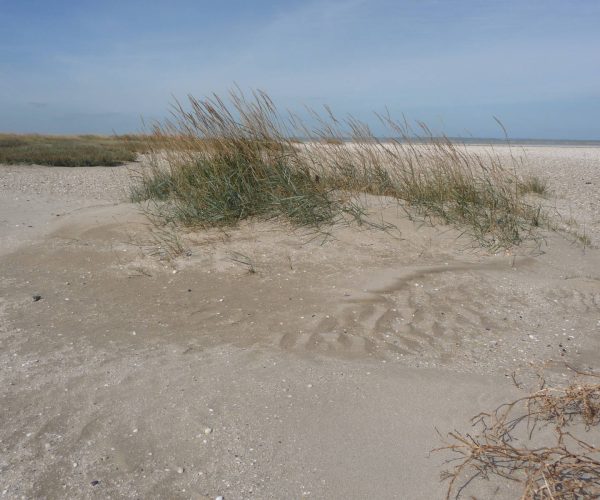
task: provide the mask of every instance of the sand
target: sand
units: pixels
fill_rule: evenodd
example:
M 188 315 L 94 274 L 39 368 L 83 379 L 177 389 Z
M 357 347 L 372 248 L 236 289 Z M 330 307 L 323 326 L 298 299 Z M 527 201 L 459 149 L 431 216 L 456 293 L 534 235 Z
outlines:
M 388 233 L 362 227 L 335 227 L 327 238 L 272 223 L 247 222 L 232 230 L 179 235 L 183 255 L 174 257 L 175 241 L 164 237 L 126 197 L 129 168 L 70 168 L 0 165 L 0 494 L 8 498 L 402 498 L 421 499 L 444 498 L 445 484 L 438 481 L 446 455 L 429 452 L 441 443 L 436 431 L 469 430 L 469 417 L 520 394 L 510 376 L 552 359 L 548 369 L 558 378 L 567 376 L 564 361 L 582 369 L 597 368 L 600 333 L 600 250 L 573 243 L 559 234 L 545 233 L 544 241 L 491 255 L 453 229 L 412 223 L 390 200 L 369 198 L 372 214 L 397 226 Z M 574 218 L 595 243 L 600 243 L 600 192 L 597 182 L 600 148 L 527 146 L 527 169 L 548 177 L 553 194 L 545 203 L 566 220 Z M 515 498 L 514 485 L 479 481 L 468 492 L 483 498 Z

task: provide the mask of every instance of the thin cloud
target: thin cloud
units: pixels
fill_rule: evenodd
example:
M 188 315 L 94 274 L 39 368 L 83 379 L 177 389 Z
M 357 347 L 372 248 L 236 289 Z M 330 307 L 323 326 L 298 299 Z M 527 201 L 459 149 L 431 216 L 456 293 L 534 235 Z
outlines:
M 58 128 L 72 119 L 74 124 L 98 122 L 98 114 L 122 112 L 113 116 L 115 129 L 133 122 L 123 116 L 158 116 L 167 114 L 172 95 L 183 99 L 189 92 L 200 97 L 214 91 L 225 94 L 235 81 L 244 89 L 259 88 L 269 92 L 282 108 L 300 109 L 302 105 L 330 104 L 338 113 L 367 115 L 367 111 L 387 106 L 396 113 L 409 112 L 411 119 L 437 115 L 444 123 L 465 125 L 474 135 L 486 133 L 491 115 L 507 116 L 519 126 L 519 135 L 536 136 L 550 129 L 540 126 L 539 116 L 560 117 L 551 134 L 567 138 L 584 131 L 587 137 L 600 135 L 596 109 L 600 93 L 600 66 L 593 64 L 600 49 L 600 35 L 593 22 L 600 14 L 600 3 L 580 0 L 568 4 L 555 0 L 507 1 L 449 0 L 293 0 L 289 2 L 262 1 L 252 5 L 206 5 L 201 12 L 194 0 L 175 0 L 180 10 L 170 8 L 165 1 L 158 0 L 139 12 L 138 23 L 123 30 L 112 2 L 80 5 L 74 20 L 71 10 L 62 17 L 51 17 L 61 37 L 49 38 L 43 28 L 50 11 L 33 20 L 15 3 L 12 9 L 12 26 L 18 26 L 19 14 L 28 28 L 27 37 L 15 29 L 7 34 L 0 31 L 0 127 L 6 127 L 7 116 L 22 116 L 33 127 L 42 125 L 42 116 L 61 112 L 66 119 L 47 123 Z M 570 101 L 578 113 L 564 111 Z M 37 99 L 42 94 L 48 102 Z M 176 12 L 187 12 L 186 18 Z

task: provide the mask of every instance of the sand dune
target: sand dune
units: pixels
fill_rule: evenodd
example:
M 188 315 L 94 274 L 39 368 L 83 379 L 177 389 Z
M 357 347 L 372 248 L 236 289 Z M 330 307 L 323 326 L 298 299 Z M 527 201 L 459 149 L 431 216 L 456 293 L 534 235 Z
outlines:
M 217 230 L 179 235 L 184 254 L 174 258 L 170 242 L 132 205 L 123 201 L 128 179 L 126 168 L 78 169 L 0 166 L 0 451 L 0 490 L 9 498 L 215 498 L 442 498 L 445 490 L 439 479 L 443 457 L 428 452 L 440 443 L 435 431 L 466 427 L 469 417 L 516 394 L 509 374 L 552 359 L 551 369 L 561 377 L 563 360 L 582 368 L 597 367 L 600 334 L 600 250 L 579 245 L 555 232 L 513 251 L 489 254 L 455 230 L 413 222 L 390 200 L 369 198 L 373 218 L 395 224 L 389 233 L 365 227 L 335 227 L 327 237 L 264 222 L 247 222 L 225 234 Z M 600 148 L 527 147 L 528 168 L 549 178 L 553 196 L 545 202 L 564 218 L 579 220 L 595 244 L 600 240 L 600 198 L 597 182 Z M 482 498 L 514 498 L 516 491 L 481 481 L 471 491 Z

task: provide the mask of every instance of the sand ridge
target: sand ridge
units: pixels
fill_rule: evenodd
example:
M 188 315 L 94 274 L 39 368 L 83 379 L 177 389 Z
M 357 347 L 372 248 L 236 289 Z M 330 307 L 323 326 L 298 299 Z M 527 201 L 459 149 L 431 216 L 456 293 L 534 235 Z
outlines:
M 326 238 L 272 223 L 247 222 L 232 230 L 180 234 L 183 255 L 171 258 L 168 242 L 122 194 L 129 175 L 125 169 L 64 169 L 0 166 L 1 247 L 0 252 L 0 489 L 8 497 L 137 498 L 350 498 L 379 497 L 442 498 L 445 486 L 438 481 L 442 457 L 428 455 L 440 443 L 435 431 L 465 426 L 469 417 L 515 395 L 510 373 L 552 359 L 554 372 L 561 378 L 563 360 L 582 368 L 595 367 L 600 339 L 600 251 L 579 246 L 557 234 L 515 250 L 493 254 L 478 248 L 456 230 L 414 223 L 390 200 L 370 198 L 373 213 L 396 225 L 389 233 L 358 226 L 336 226 Z M 529 148 L 530 167 L 547 173 L 560 197 L 547 200 L 563 211 L 570 207 L 585 219 L 592 235 L 598 228 L 595 193 L 577 189 L 598 165 L 598 148 Z M 514 498 L 515 491 L 481 482 L 472 493 L 487 498 Z

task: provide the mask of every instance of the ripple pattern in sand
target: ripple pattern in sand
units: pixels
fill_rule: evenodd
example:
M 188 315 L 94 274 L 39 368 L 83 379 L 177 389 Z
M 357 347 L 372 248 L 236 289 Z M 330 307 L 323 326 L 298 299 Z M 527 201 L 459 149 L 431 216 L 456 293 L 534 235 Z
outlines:
M 395 353 L 399 354 L 436 353 L 440 355 L 457 346 L 467 332 L 489 330 L 497 326 L 489 307 L 489 296 L 482 292 L 486 287 L 474 272 L 479 266 L 443 266 L 409 271 L 386 286 L 358 293 L 354 293 L 337 305 L 335 313 L 323 318 L 313 330 L 301 333 L 287 332 L 281 340 L 281 347 L 293 349 L 352 355 Z

